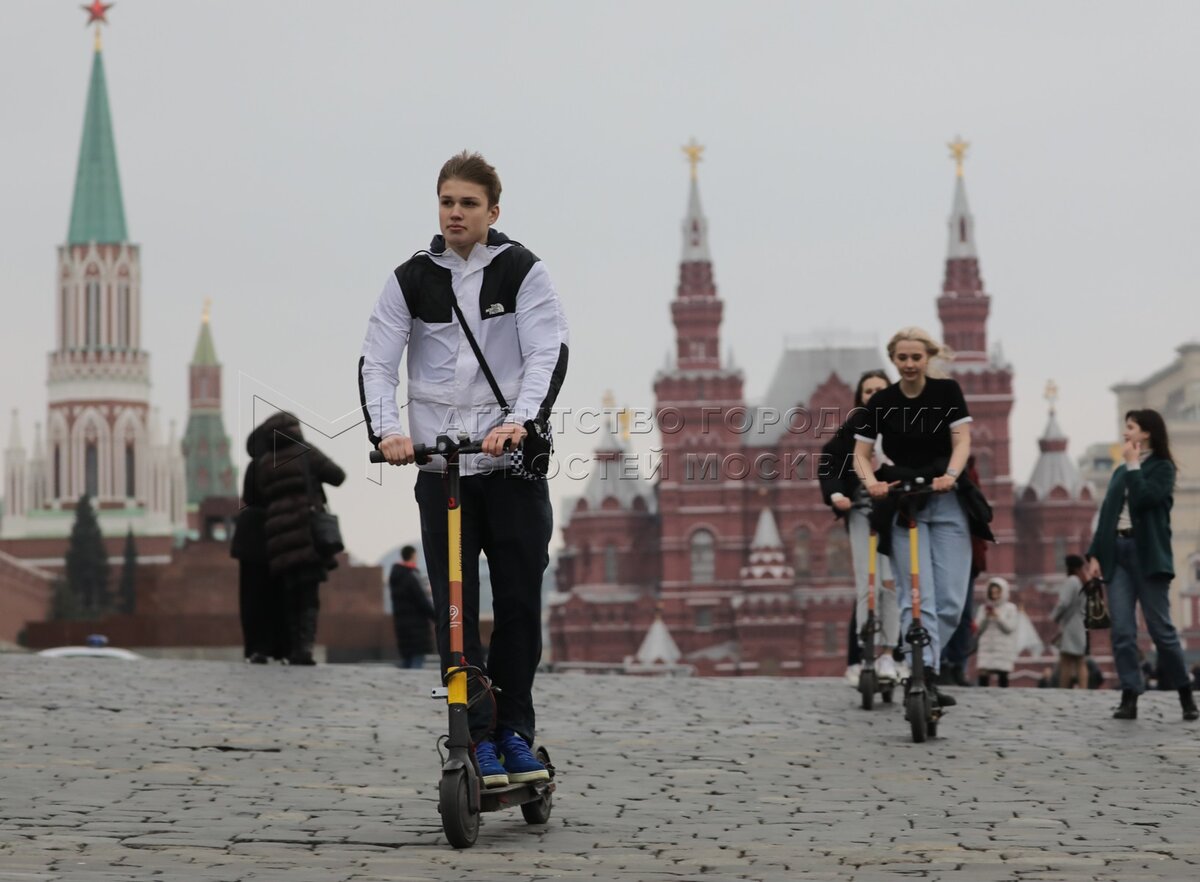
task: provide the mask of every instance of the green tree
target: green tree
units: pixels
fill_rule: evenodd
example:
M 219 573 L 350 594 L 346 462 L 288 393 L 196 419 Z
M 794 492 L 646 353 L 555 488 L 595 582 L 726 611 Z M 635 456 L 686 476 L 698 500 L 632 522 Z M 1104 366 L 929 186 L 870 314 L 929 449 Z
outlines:
M 51 609 L 50 613 L 53 620 L 71 620 L 84 618 L 82 606 L 79 600 L 65 579 L 55 579 L 52 588 Z
M 135 582 L 137 563 L 137 552 L 132 528 L 130 527 L 127 533 L 124 550 L 123 566 L 118 591 L 117 604 L 119 612 L 131 614 L 135 611 L 136 603 L 136 591 Z
M 106 614 L 110 608 L 109 585 L 110 571 L 107 552 L 97 518 L 87 494 L 82 494 L 78 502 L 66 557 L 66 579 L 69 590 L 78 602 L 82 617 L 93 618 Z

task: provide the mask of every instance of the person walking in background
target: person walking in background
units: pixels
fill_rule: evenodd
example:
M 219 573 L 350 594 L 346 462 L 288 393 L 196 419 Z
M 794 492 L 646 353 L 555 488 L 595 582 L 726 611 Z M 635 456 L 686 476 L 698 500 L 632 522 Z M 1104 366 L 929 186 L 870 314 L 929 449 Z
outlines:
M 1087 689 L 1089 680 L 1086 658 L 1088 650 L 1088 639 L 1084 621 L 1084 600 L 1080 575 L 1086 561 L 1079 555 L 1068 555 L 1065 560 L 1067 577 L 1059 589 L 1059 599 L 1051 615 L 1059 630 L 1057 641 L 1060 655 L 1059 662 L 1059 687 Z
M 423 667 L 425 657 L 431 650 L 431 623 L 435 621 L 435 612 L 431 601 L 417 575 L 416 549 L 409 544 L 401 549 L 401 560 L 393 565 L 389 574 L 389 590 L 392 606 L 393 622 L 401 668 L 416 669 Z
M 1008 688 L 1008 679 L 1014 668 L 1019 649 L 1018 638 L 1019 610 L 1009 598 L 1010 587 L 1006 579 L 994 577 L 988 581 L 985 603 L 978 610 L 975 621 L 977 627 L 978 641 L 977 669 L 979 686 L 989 687 L 991 674 L 996 673 L 999 687 Z
M 252 459 L 245 471 L 242 496 L 243 505 L 236 518 L 230 553 L 239 563 L 239 616 L 243 634 L 244 656 L 249 663 L 266 664 L 272 658 L 284 661 L 289 653 L 285 616 L 286 609 L 281 581 L 271 577 L 267 547 L 266 526 L 266 506 L 258 491 L 255 459 L 259 452 L 254 445 L 261 439 L 256 429 L 247 439 L 247 451 Z
M 848 656 L 847 681 L 857 688 L 862 658 L 860 634 L 868 614 L 868 573 L 871 500 L 853 468 L 854 438 L 853 420 L 861 418 L 871 397 L 891 384 L 883 370 L 870 370 L 861 375 L 857 385 L 852 413 L 822 449 L 824 465 L 818 476 L 825 503 L 831 507 L 836 517 L 844 519 L 849 536 L 857 600 L 852 617 L 851 652 Z M 892 652 L 899 641 L 899 610 L 887 556 L 882 552 L 877 555 L 876 620 L 880 635 L 875 644 L 878 652 L 877 671 L 880 680 L 897 681 L 898 675 Z
M 280 580 L 286 595 L 286 619 L 290 647 L 288 661 L 294 665 L 312 665 L 319 610 L 318 586 L 336 564 L 333 559 L 322 555 L 316 545 L 313 532 L 314 513 L 326 503 L 322 484 L 338 486 L 345 480 L 345 472 L 318 449 L 304 442 L 300 422 L 291 413 L 279 412 L 266 419 L 254 432 L 252 448 L 257 454 L 253 464 L 255 471 L 256 503 L 266 505 L 265 529 L 269 570 L 272 578 Z
M 1153 409 L 1130 410 L 1125 416 L 1123 453 L 1124 463 L 1115 470 L 1104 497 L 1083 575 L 1084 579 L 1103 578 L 1108 582 L 1108 602 L 1114 658 L 1122 690 L 1121 704 L 1113 715 L 1118 719 L 1137 719 L 1137 698 L 1145 689 L 1138 661 L 1136 609 L 1140 605 L 1162 669 L 1162 688 L 1177 688 L 1184 720 L 1200 720 L 1177 631 L 1170 618 L 1169 586 L 1174 576 L 1170 520 L 1177 469 L 1171 453 L 1167 430 L 1161 415 Z

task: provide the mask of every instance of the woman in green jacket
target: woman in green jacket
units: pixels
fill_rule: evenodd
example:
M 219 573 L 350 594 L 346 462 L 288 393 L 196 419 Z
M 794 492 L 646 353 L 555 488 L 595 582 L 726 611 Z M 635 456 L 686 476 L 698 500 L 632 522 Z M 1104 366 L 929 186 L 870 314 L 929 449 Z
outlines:
M 1176 470 L 1163 417 L 1153 409 L 1128 411 L 1125 421 L 1123 455 L 1125 462 L 1115 470 L 1103 501 L 1083 578 L 1101 577 L 1107 581 L 1113 653 L 1122 689 L 1121 704 L 1113 716 L 1118 719 L 1136 719 L 1138 695 L 1145 689 L 1138 661 L 1136 605 L 1140 604 L 1151 638 L 1155 644 L 1166 687 L 1178 689 L 1185 721 L 1199 718 L 1178 634 L 1170 618 L 1169 586 L 1174 576 L 1170 521 Z

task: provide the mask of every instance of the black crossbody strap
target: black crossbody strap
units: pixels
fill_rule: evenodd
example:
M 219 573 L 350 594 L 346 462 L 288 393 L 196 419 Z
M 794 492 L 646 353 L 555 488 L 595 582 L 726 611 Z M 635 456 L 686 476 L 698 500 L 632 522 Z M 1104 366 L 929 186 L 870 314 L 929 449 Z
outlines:
M 463 315 L 455 297 L 451 296 L 451 304 L 458 321 L 494 395 L 500 405 L 505 416 L 509 414 L 511 410 L 499 387 L 489 366 L 480 348 Z

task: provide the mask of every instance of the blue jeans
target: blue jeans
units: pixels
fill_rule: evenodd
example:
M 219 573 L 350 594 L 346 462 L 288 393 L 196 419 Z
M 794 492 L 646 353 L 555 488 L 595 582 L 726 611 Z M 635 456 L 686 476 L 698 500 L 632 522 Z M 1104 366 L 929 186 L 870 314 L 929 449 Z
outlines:
M 1111 635 L 1114 658 L 1122 689 L 1142 693 L 1145 689 L 1138 659 L 1136 605 L 1140 603 L 1149 633 L 1156 647 L 1166 688 L 1177 689 L 1190 684 L 1178 634 L 1170 618 L 1169 587 L 1171 578 L 1164 576 L 1147 577 L 1142 575 L 1138 560 L 1135 540 L 1130 537 L 1117 537 L 1116 567 L 1108 587 L 1108 599 L 1111 621 Z
M 925 665 L 935 672 L 939 669 L 943 634 L 948 639 L 959 625 L 970 587 L 971 543 L 966 517 L 956 493 L 952 491 L 930 495 L 923 510 L 917 512 L 918 554 L 921 600 L 921 621 L 931 640 L 923 653 Z M 906 636 L 913 620 L 909 530 L 897 517 L 892 536 L 892 567 L 899 595 L 901 632 Z

